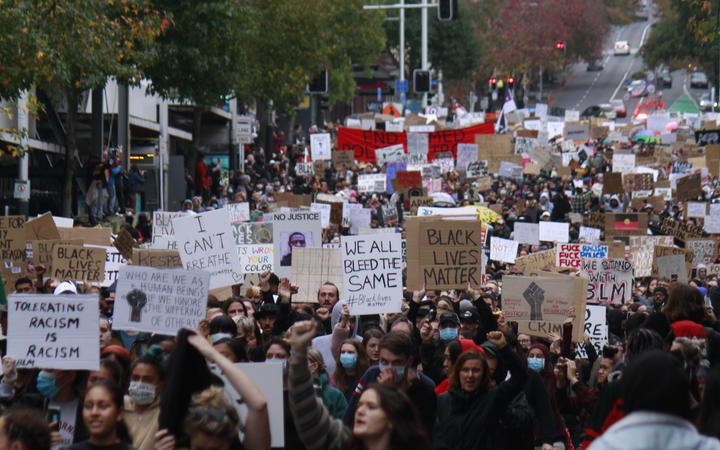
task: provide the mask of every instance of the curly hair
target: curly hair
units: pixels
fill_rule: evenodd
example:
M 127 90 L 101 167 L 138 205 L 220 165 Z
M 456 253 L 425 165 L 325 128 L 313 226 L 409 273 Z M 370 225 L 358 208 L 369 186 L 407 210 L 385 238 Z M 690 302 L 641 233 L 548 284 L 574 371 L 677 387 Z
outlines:
M 48 426 L 43 417 L 37 410 L 25 407 L 12 407 L 2 414 L 4 429 L 4 433 L 7 437 L 8 447 L 14 442 L 18 441 L 22 443 L 25 450 L 45 450 L 49 449 L 51 440 Z
M 237 412 L 234 407 L 227 402 L 223 389 L 216 386 L 212 386 L 193 396 L 187 413 L 185 417 L 184 426 L 186 432 L 190 437 L 197 432 L 229 440 L 237 435 L 240 420 Z

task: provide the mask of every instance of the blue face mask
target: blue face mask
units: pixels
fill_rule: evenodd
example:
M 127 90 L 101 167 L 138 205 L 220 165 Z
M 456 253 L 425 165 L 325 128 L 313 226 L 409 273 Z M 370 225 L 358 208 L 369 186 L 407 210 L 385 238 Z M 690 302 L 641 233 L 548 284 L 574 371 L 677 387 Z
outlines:
M 339 360 L 343 368 L 348 369 L 352 369 L 356 367 L 357 363 L 357 355 L 353 353 L 341 353 Z
M 445 342 L 448 342 L 453 340 L 457 338 L 458 336 L 458 328 L 448 327 L 439 330 L 439 335 L 441 340 Z
M 545 366 L 545 358 L 540 358 L 530 357 L 526 360 L 528 360 L 528 367 L 533 370 L 537 372 L 540 372 Z
M 232 338 L 232 335 L 228 333 L 215 333 L 210 336 L 213 343 L 213 344 L 224 338 Z
M 36 384 L 39 393 L 46 398 L 50 399 L 56 396 L 60 390 L 56 384 L 56 378 L 53 373 L 42 370 L 38 373 Z

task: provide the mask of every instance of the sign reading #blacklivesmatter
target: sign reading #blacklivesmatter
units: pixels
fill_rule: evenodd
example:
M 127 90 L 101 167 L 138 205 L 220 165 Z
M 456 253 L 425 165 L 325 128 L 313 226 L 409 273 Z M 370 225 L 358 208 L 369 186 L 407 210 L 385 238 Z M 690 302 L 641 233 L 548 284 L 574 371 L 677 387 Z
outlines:
M 352 128 L 338 127 L 337 145 L 339 150 L 353 150 L 356 160 L 368 162 L 376 162 L 375 149 L 401 144 L 407 146 L 407 133 L 401 132 L 400 133 L 368 130 L 361 130 Z M 463 128 L 437 131 L 429 133 L 428 160 L 433 160 L 436 152 L 452 152 L 455 157 L 458 143 L 474 144 L 476 134 L 494 134 L 494 123 L 488 122 L 483 124 Z

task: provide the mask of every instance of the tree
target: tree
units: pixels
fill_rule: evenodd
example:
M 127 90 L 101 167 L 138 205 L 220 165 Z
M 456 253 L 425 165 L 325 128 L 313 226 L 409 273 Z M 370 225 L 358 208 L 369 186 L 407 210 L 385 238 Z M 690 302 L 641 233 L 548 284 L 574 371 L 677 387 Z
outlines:
M 143 76 L 139 69 L 153 56 L 149 49 L 152 42 L 162 31 L 165 25 L 160 15 L 144 0 L 7 0 L 0 3 L 0 16 L 14 23 L 0 42 L 0 60 L 8 62 L 4 77 L 2 97 L 16 98 L 21 91 L 36 87 L 49 93 L 57 101 L 64 100 L 67 110 L 65 123 L 66 139 L 65 168 L 63 190 L 63 215 L 72 215 L 72 183 L 74 176 L 74 159 L 77 151 L 76 136 L 78 105 L 81 93 L 85 90 L 103 86 L 109 76 L 137 84 Z

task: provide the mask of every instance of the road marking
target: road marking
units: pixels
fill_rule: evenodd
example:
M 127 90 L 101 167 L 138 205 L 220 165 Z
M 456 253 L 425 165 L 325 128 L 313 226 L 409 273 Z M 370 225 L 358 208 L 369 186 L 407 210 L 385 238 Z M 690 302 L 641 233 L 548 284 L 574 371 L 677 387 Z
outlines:
M 628 67 L 628 70 L 625 72 L 623 77 L 610 98 L 609 101 L 612 102 L 620 89 L 623 85 L 629 73 L 632 68 L 634 60 L 632 61 Z M 645 27 L 641 36 L 641 40 L 638 49 L 639 50 L 642 46 L 644 42 L 647 32 L 650 28 L 652 26 L 652 22 Z
M 686 71 L 684 75 L 683 86 L 683 90 L 684 92 L 691 100 L 698 109 L 699 110 L 700 108 L 698 104 L 693 96 L 689 91 L 687 87 L 687 83 L 688 79 L 687 73 Z

